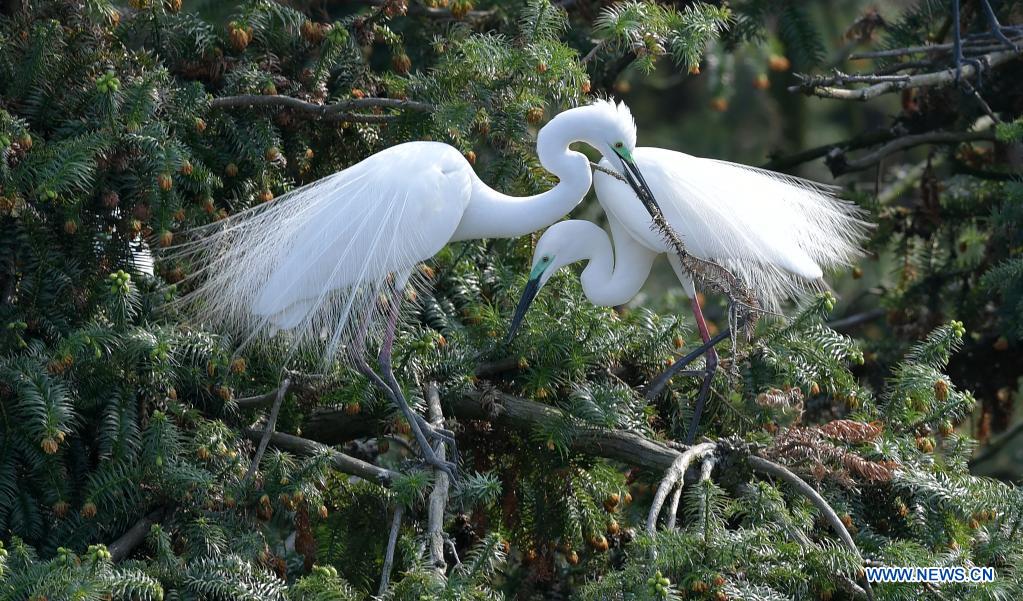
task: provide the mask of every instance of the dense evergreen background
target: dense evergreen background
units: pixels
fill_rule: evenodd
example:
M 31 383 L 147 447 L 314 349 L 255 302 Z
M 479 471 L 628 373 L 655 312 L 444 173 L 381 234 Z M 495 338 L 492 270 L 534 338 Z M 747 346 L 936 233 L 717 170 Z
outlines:
M 930 85 L 913 78 L 865 103 L 825 97 L 864 86 L 840 72 L 911 76 L 950 68 L 948 49 L 909 55 L 894 50 L 950 41 L 950 5 L 942 1 L 869 3 L 744 0 L 726 4 L 517 0 L 389 0 L 225 3 L 172 0 L 45 2 L 5 0 L 0 12 L 0 599 L 362 599 L 379 593 L 398 599 L 599 599 L 1010 598 L 1023 592 L 1023 493 L 1016 485 L 1023 448 L 1014 409 L 1023 391 L 1023 182 L 1023 69 L 1018 53 L 971 37 L 993 66 L 965 85 Z M 666 266 L 631 307 L 598 310 L 584 301 L 575 274 L 565 271 L 544 292 L 512 347 L 500 343 L 528 266 L 531 239 L 457 243 L 420 268 L 432 286 L 403 325 L 396 351 L 400 377 L 425 414 L 434 392 L 459 441 L 464 477 L 450 492 L 408 458 L 407 427 L 383 398 L 345 364 L 319 375 L 312 357 L 295 358 L 270 447 L 250 472 L 267 410 L 277 396 L 280 368 L 274 349 L 248 349 L 187 322 L 174 305 L 197 266 L 163 257 L 187 232 L 346 167 L 389 145 L 412 139 L 436 139 L 459 147 L 488 183 L 511 194 L 528 194 L 552 185 L 534 154 L 534 131 L 558 111 L 607 93 L 627 100 L 637 118 L 641 143 L 836 180 L 879 223 L 863 263 L 831 278 L 836 292 L 792 310 L 789 322 L 765 321 L 752 342 L 721 348 L 724 359 L 700 433 L 718 442 L 709 478 L 691 469 L 674 517 L 651 532 L 645 523 L 655 491 L 679 453 L 697 383 L 681 378 L 650 403 L 640 387 L 697 340 Z M 863 565 L 985 565 L 999 570 L 991 585 L 864 586 Z M 963 0 L 964 34 L 986 30 L 979 2 Z M 994 2 L 1003 23 L 1023 23 L 1023 2 Z M 795 473 L 823 495 L 833 514 L 784 478 Z M 724 299 L 708 298 L 709 315 L 723 326 Z M 575 214 L 601 220 L 591 198 Z M 881 49 L 889 56 L 850 57 Z

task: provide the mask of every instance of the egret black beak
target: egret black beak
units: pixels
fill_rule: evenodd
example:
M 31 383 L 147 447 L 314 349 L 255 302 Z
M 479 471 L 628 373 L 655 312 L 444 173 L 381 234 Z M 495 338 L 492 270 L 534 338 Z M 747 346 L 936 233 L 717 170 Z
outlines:
M 513 339 L 522 322 L 525 315 L 540 289 L 540 273 L 528 281 L 515 311 L 506 339 L 505 344 L 509 344 Z
M 660 212 L 659 207 L 649 186 L 645 180 L 630 152 L 626 149 L 621 149 L 615 148 L 614 150 L 621 160 L 623 167 L 624 175 L 627 181 L 646 208 L 653 215 L 655 211 Z

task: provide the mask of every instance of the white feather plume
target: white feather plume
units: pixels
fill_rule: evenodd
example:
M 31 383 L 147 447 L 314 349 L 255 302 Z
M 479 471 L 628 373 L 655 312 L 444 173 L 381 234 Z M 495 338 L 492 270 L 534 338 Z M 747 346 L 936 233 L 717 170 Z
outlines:
M 665 217 L 679 235 L 688 251 L 699 257 L 717 262 L 728 269 L 756 294 L 763 308 L 776 313 L 787 300 L 798 300 L 823 286 L 822 273 L 841 265 L 847 265 L 862 254 L 862 244 L 871 226 L 864 218 L 865 214 L 856 205 L 838 198 L 835 188 L 790 176 L 730 162 L 696 157 L 665 149 L 642 147 L 635 150 L 634 157 Z M 600 202 L 626 224 L 631 234 L 662 251 L 667 250 L 658 234 L 650 231 L 650 217 L 631 218 L 619 197 L 625 195 L 635 203 L 635 196 L 627 185 L 605 174 L 597 174 L 595 182 Z
M 460 195 L 468 202 L 471 169 L 456 150 L 444 144 L 420 142 L 394 146 L 342 171 L 285 194 L 279 198 L 191 232 L 191 240 L 171 250 L 171 259 L 187 261 L 197 268 L 190 277 L 195 287 L 181 300 L 186 309 L 199 320 L 241 337 L 244 345 L 283 335 L 292 349 L 311 344 L 329 361 L 339 352 L 349 352 L 359 335 L 372 336 L 381 324 L 381 296 L 404 287 L 418 263 L 434 255 L 447 242 L 458 223 Z M 436 211 L 438 203 L 430 201 L 441 195 L 453 211 Z

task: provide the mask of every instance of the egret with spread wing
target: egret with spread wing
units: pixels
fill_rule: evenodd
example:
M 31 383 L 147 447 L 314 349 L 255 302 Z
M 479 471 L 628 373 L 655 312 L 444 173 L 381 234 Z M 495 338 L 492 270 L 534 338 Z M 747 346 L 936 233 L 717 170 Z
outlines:
M 264 204 L 195 231 L 195 239 L 177 250 L 179 256 L 204 267 L 194 276 L 198 285 L 183 301 L 202 320 L 245 337 L 248 342 L 282 336 L 293 346 L 310 345 L 320 348 L 327 363 L 341 353 L 389 397 L 404 414 L 427 462 L 453 474 L 455 465 L 438 460 L 427 439 L 454 442 L 449 433 L 434 428 L 410 408 L 392 371 L 391 352 L 403 293 L 419 263 L 433 256 L 450 242 L 469 239 L 517 237 L 543 228 L 563 217 L 583 199 L 593 181 L 588 157 L 568 147 L 581 141 L 612 157 L 612 148 L 631 150 L 635 143 L 635 129 L 627 108 L 604 100 L 557 114 L 538 134 L 537 150 L 540 163 L 561 181 L 551 190 L 531 197 L 513 198 L 487 187 L 456 148 L 436 142 L 411 142 L 388 148 L 344 170 Z M 365 353 L 369 337 L 380 337 L 379 374 L 367 365 Z M 649 195 L 637 182 L 635 195 Z
M 593 304 L 611 306 L 627 303 L 641 288 L 657 255 L 666 254 L 689 299 L 706 352 L 704 378 L 686 438 L 691 445 L 718 359 L 697 298 L 694 282 L 670 244 L 654 226 L 651 215 L 637 197 L 636 184 L 649 188 L 653 202 L 691 255 L 720 264 L 751 290 L 762 308 L 776 313 L 787 299 L 795 299 L 821 286 L 824 269 L 847 264 L 861 252 L 860 245 L 869 227 L 857 206 L 836 198 L 830 188 L 799 179 L 738 164 L 696 157 L 663 148 L 614 148 L 623 157 L 626 170 L 622 179 L 599 171 L 594 181 L 598 199 L 608 217 L 614 246 L 602 229 L 590 222 L 573 220 L 556 223 L 541 236 L 535 251 L 530 275 L 508 334 L 513 336 L 535 295 L 557 269 L 580 260 L 589 262 L 580 275 L 584 293 Z M 693 352 L 652 383 L 647 392 L 659 390 L 675 370 L 696 358 Z M 618 167 L 606 158 L 600 164 L 606 170 Z

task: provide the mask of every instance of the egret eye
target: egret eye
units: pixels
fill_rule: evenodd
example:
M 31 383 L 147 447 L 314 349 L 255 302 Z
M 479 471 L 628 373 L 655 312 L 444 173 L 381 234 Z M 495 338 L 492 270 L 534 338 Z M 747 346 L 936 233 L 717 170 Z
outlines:
M 620 141 L 614 144 L 614 147 L 619 149 L 624 148 L 624 143 Z
M 541 258 L 541 262 L 545 264 L 549 262 L 550 260 L 549 256 L 544 256 Z

